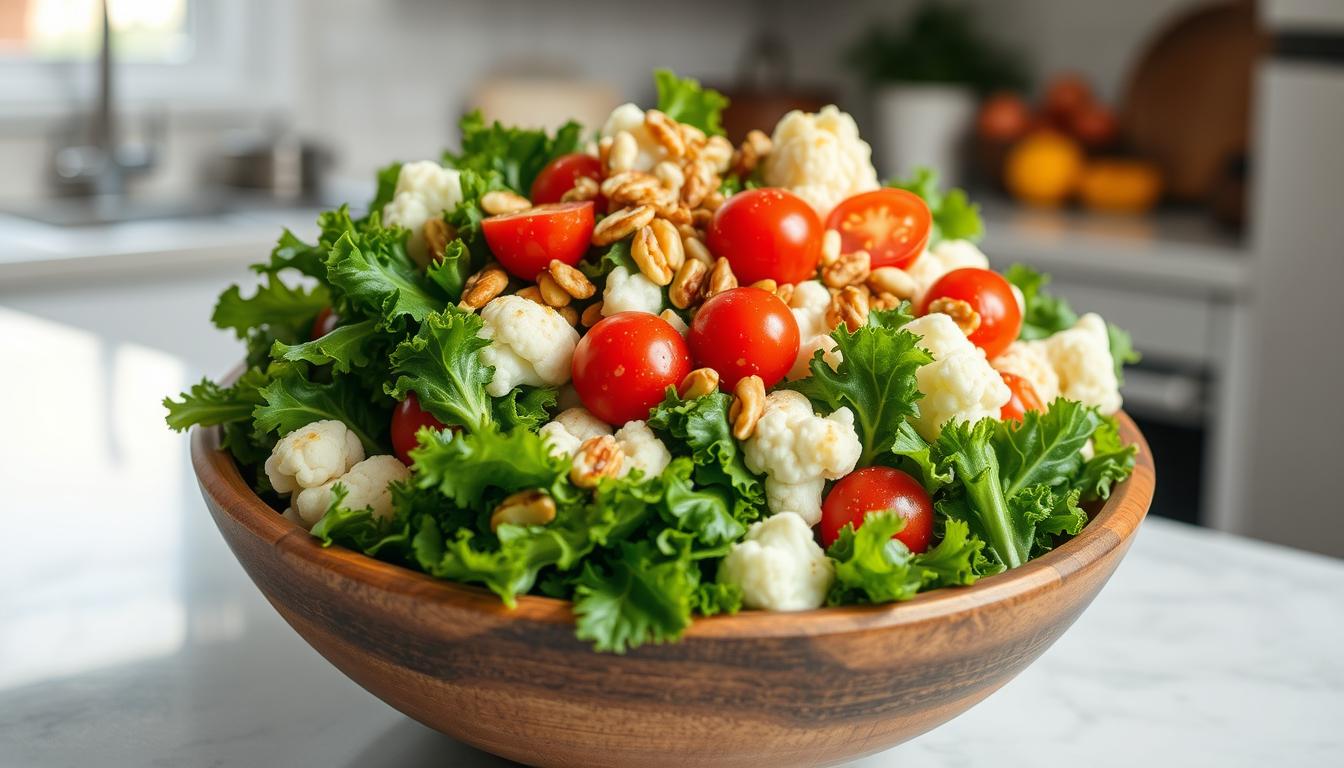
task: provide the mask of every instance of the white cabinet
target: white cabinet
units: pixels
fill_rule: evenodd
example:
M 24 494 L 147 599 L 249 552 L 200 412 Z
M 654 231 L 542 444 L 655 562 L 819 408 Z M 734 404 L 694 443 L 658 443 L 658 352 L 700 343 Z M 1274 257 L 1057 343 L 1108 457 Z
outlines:
M 1344 460 L 1344 310 L 1340 309 L 1344 286 L 1344 70 L 1344 61 L 1309 63 L 1271 59 L 1261 66 L 1258 82 L 1252 241 L 1255 263 L 1250 352 L 1244 372 L 1246 384 L 1236 436 L 1241 442 L 1242 507 L 1234 526 L 1239 532 L 1344 557 L 1344 504 L 1340 501 L 1339 478 Z

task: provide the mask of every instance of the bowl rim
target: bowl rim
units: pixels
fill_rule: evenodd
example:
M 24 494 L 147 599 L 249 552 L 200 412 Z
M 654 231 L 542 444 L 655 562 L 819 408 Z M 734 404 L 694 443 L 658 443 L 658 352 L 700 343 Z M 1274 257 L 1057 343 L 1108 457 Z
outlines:
M 828 607 L 796 612 L 742 611 L 736 614 L 694 618 L 681 639 L 810 636 L 892 627 L 940 619 L 1002 601 L 1017 601 L 1035 593 L 1059 589 L 1066 580 L 1129 542 L 1149 509 L 1155 484 L 1155 469 L 1150 448 L 1132 419 L 1123 412 L 1115 414 L 1123 442 L 1140 447 L 1132 476 L 1117 486 L 1080 533 L 1049 552 L 1016 568 L 982 579 L 972 586 L 941 588 L 925 592 L 908 601 L 878 605 Z M 485 587 L 440 579 L 338 546 L 324 547 L 307 531 L 281 516 L 251 490 L 230 453 L 220 448 L 220 427 L 194 427 L 190 439 L 191 460 L 202 491 L 215 508 L 253 536 L 265 542 L 282 559 L 291 559 L 324 571 L 338 571 L 340 575 L 375 590 L 489 616 L 549 624 L 575 624 L 569 600 L 533 595 L 518 596 L 515 609 L 508 607 Z

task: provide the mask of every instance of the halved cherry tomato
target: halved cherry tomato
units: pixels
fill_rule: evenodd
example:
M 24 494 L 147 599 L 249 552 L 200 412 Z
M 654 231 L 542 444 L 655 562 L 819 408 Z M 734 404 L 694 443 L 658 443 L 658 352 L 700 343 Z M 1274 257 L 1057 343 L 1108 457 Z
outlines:
M 1001 377 L 1010 390 L 1011 394 L 1009 401 L 1001 407 L 1000 420 L 1007 420 L 1022 421 L 1025 413 L 1029 411 L 1044 412 L 1045 408 L 1032 384 L 1026 379 L 1015 374 L 1004 372 L 1000 372 Z
M 648 418 L 650 409 L 662 401 L 667 387 L 678 385 L 691 370 L 690 354 L 685 341 L 677 330 L 658 316 L 639 312 L 621 312 L 599 321 L 580 339 L 574 353 L 572 367 L 573 384 L 584 406 L 602 421 L 618 426 L 632 420 Z
M 340 321 L 340 318 L 331 307 L 324 307 L 318 314 L 314 320 L 310 333 L 310 340 L 316 340 L 326 335 L 336 328 Z
M 570 265 L 576 264 L 587 251 L 595 223 L 593 202 L 585 201 L 542 205 L 522 212 L 489 217 L 482 221 L 482 230 L 489 248 L 504 268 L 516 277 L 531 281 L 555 259 Z
M 999 354 L 1018 337 L 1022 322 L 1021 309 L 1007 280 L 991 270 L 976 268 L 960 268 L 947 273 L 937 280 L 927 291 L 920 314 L 928 313 L 930 305 L 937 299 L 943 298 L 966 301 L 979 316 L 979 326 L 967 336 L 971 342 L 985 351 L 986 356 L 991 359 Z
M 395 455 L 407 466 L 414 464 L 408 452 L 419 445 L 415 434 L 423 427 L 429 427 L 438 430 L 446 429 L 445 425 L 432 415 L 420 408 L 416 394 L 410 391 L 405 399 L 394 409 L 391 422 L 391 440 Z
M 728 199 L 716 212 L 707 233 L 707 245 L 714 255 L 727 258 L 738 281 L 744 284 L 770 278 L 782 283 L 796 283 L 813 277 L 820 257 L 823 229 L 819 218 L 811 206 L 793 193 L 777 188 L 759 188 L 741 192 Z
M 869 252 L 872 268 L 891 266 L 903 268 L 914 262 L 927 246 L 932 226 L 930 209 L 921 197 L 903 189 L 885 188 L 852 196 L 841 202 L 828 216 L 825 228 L 838 230 L 841 237 L 841 253 L 850 253 L 861 250 Z
M 929 546 L 933 531 L 933 506 L 930 496 L 916 479 L 907 473 L 888 467 L 874 466 L 857 470 L 836 483 L 827 495 L 823 504 L 820 531 L 823 545 L 828 547 L 835 541 L 846 524 L 852 524 L 856 530 L 861 526 L 869 512 L 892 510 L 905 519 L 905 527 L 892 537 L 904 543 L 912 552 L 924 552 Z
M 561 202 L 563 195 L 573 188 L 578 178 L 587 177 L 600 182 L 602 175 L 601 161 L 596 157 L 582 153 L 572 153 L 559 156 L 551 161 L 541 170 L 531 186 L 530 199 L 534 205 Z
M 753 287 L 740 287 L 719 293 L 705 301 L 694 317 L 688 336 L 690 351 L 697 366 L 712 368 L 716 371 L 725 390 L 730 390 L 741 378 L 751 375 L 761 376 L 767 389 L 780 381 L 794 364 L 800 346 L 800 333 L 795 318 L 786 304 L 772 293 Z

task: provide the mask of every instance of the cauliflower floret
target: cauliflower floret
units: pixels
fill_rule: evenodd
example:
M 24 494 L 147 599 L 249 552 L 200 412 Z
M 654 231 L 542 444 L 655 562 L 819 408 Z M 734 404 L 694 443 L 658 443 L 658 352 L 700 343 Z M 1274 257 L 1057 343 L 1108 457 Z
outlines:
M 653 314 L 659 314 L 663 307 L 663 296 L 662 289 L 639 272 L 632 272 L 624 266 L 617 266 L 609 273 L 603 295 L 602 314 L 608 316 L 625 311 L 632 311 Z
M 784 116 L 774 128 L 771 151 L 765 158 L 763 174 L 766 185 L 786 188 L 809 203 L 823 220 L 838 203 L 853 195 L 878 188 L 877 176 L 871 161 L 871 147 L 860 138 L 858 127 L 852 117 L 833 106 L 826 106 L 820 112 L 812 114 L 794 110 Z
M 805 378 L 811 375 L 810 363 L 817 350 L 823 350 L 823 360 L 833 369 L 837 368 L 843 358 L 833 337 L 828 334 L 820 334 L 809 338 L 805 338 L 800 345 L 797 357 L 786 377 L 789 381 Z
M 671 461 L 671 454 L 663 443 L 642 420 L 634 420 L 627 423 L 615 433 L 615 438 L 624 456 L 620 472 L 622 477 L 635 469 L 639 469 L 645 477 L 654 477 L 661 474 Z
M 429 261 L 427 248 L 422 229 L 427 220 L 454 209 L 462 200 L 460 173 L 457 169 L 445 168 L 435 161 L 422 161 L 403 164 L 399 172 L 392 200 L 386 204 L 382 212 L 382 222 L 386 225 L 398 225 L 411 231 L 407 246 L 407 253 L 424 267 Z
M 1096 407 L 1104 414 L 1112 414 L 1122 406 L 1122 400 L 1109 344 L 1109 337 L 1105 321 L 1096 313 L 1088 313 L 1080 318 L 1071 329 L 1058 332 L 1043 341 L 1047 354 L 1059 380 L 1059 394 L 1066 398 Z
M 624 476 L 634 469 L 640 469 L 647 478 L 661 474 L 671 461 L 671 454 L 643 420 L 632 420 L 615 432 L 614 437 L 624 456 L 620 476 Z M 552 455 L 560 457 L 573 457 L 583 442 L 592 437 L 613 434 L 610 426 L 582 408 L 571 408 L 557 415 L 555 419 L 542 426 L 539 432 L 547 441 Z
M 998 371 L 1017 375 L 1028 382 L 1039 397 L 1043 405 L 1047 405 L 1059 396 L 1060 390 L 1059 377 L 1055 371 L 1043 341 L 1015 341 L 989 363 Z
M 295 495 L 291 509 L 295 513 L 293 519 L 305 528 L 310 528 L 324 516 L 334 499 L 333 487 L 339 482 L 349 491 L 343 502 L 345 509 L 356 510 L 371 507 L 375 518 L 386 519 L 392 515 L 392 500 L 389 483 L 407 479 L 410 475 L 408 468 L 393 455 L 375 455 L 357 463 L 339 478 L 329 481 L 318 487 L 304 489 Z
M 564 426 L 564 428 L 580 442 L 593 437 L 612 434 L 611 427 L 583 407 L 569 409 L 557 415 L 555 421 Z
M 628 131 L 634 138 L 639 149 L 632 170 L 650 172 L 658 162 L 666 158 L 666 151 L 645 125 L 645 111 L 632 103 L 626 103 L 614 109 L 603 126 L 601 133 L 601 137 L 613 137 L 621 131 Z
M 1011 392 L 997 371 L 989 365 L 982 350 L 972 344 L 949 316 L 942 313 L 932 313 L 907 323 L 903 328 L 922 337 L 919 344 L 933 356 L 933 362 L 919 367 L 916 372 L 918 388 L 925 395 L 919 402 L 920 416 L 913 421 L 917 431 L 928 441 L 936 440 L 944 425 L 951 420 L 974 422 L 986 417 L 998 418 L 1001 407 L 1011 398 Z
M 902 328 L 921 337 L 917 345 L 929 352 L 936 361 L 960 353 L 973 353 L 978 350 L 952 318 L 944 313 L 931 313 L 908 323 Z
M 359 437 L 342 422 L 337 420 L 320 420 L 288 433 L 279 440 L 263 466 L 271 485 L 277 493 L 287 494 L 299 489 L 318 486 L 345 473 L 365 456 Z
M 835 350 L 836 344 L 829 334 L 831 328 L 827 328 L 826 314 L 832 298 L 828 290 L 820 281 L 810 280 L 796 284 L 789 304 L 799 329 L 801 341 L 797 357 L 786 378 L 793 380 L 810 376 L 810 361 L 817 349 L 826 351 L 826 360 L 833 368 L 840 362 L 840 353 Z
M 911 302 L 916 306 L 922 305 L 925 293 L 940 277 L 954 270 L 967 267 L 988 268 L 990 263 L 984 253 L 972 242 L 965 240 L 944 240 L 920 255 L 906 270 L 916 283 L 917 291 Z
M 573 407 L 560 412 L 554 420 L 542 426 L 538 433 L 548 440 L 552 455 L 569 457 L 574 455 L 582 442 L 592 437 L 613 434 L 609 426 L 582 407 Z
M 806 339 L 813 336 L 828 333 L 831 329 L 826 327 L 825 315 L 832 300 L 830 292 L 819 280 L 808 280 L 795 285 L 789 304 L 800 331 L 800 337 Z
M 717 577 L 720 582 L 737 585 L 743 590 L 743 604 L 749 608 L 779 611 L 807 610 L 817 608 L 823 604 L 834 577 L 833 565 L 816 542 L 808 525 L 796 515 L 777 515 L 751 525 L 743 541 L 734 544 L 720 564 Z
M 821 493 L 825 479 L 838 479 L 853 470 L 863 450 L 855 431 L 853 413 L 847 408 L 840 408 L 825 418 L 814 414 L 810 401 L 800 393 L 781 389 L 767 396 L 764 411 L 752 436 L 743 443 L 745 463 L 751 471 L 766 474 L 765 488 L 768 506 L 775 515 L 791 512 L 801 517 L 809 526 L 818 523 L 821 513 Z
M 480 311 L 484 325 L 479 333 L 479 337 L 491 340 L 491 344 L 480 351 L 482 362 L 495 368 L 493 378 L 485 389 L 491 396 L 502 397 L 517 385 L 544 386 L 559 386 L 570 380 L 573 353 L 580 337 L 574 328 L 554 309 L 515 295 L 505 295 L 491 301 Z

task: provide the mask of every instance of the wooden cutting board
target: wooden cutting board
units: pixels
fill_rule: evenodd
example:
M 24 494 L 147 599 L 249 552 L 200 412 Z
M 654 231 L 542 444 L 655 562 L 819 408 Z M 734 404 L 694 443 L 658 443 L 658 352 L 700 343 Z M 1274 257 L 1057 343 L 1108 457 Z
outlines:
M 1253 74 L 1256 62 L 1268 48 L 1268 38 L 1259 28 L 1253 4 L 1248 1 L 1211 5 L 1184 14 L 1158 33 L 1143 53 L 1126 86 L 1121 115 L 1122 133 L 1137 154 L 1154 159 L 1163 167 L 1169 199 L 1194 203 L 1206 200 L 1224 177 L 1229 164 L 1245 153 L 1249 144 Z

